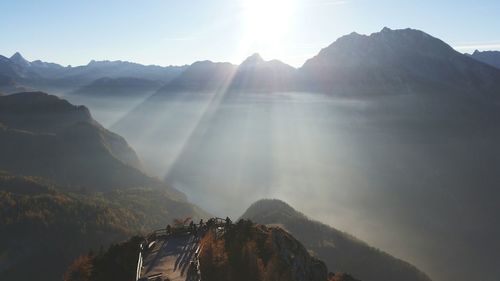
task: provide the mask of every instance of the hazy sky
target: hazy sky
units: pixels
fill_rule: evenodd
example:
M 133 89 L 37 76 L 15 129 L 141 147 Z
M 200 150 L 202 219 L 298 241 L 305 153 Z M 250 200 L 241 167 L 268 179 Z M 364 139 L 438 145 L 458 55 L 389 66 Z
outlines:
M 159 0 L 1 0 L 0 5 L 1 14 L 0 21 L 0 54 L 8 56 L 19 50 L 28 60 L 36 59 L 74 65 L 86 64 L 92 59 L 127 60 L 147 64 L 171 65 L 189 64 L 197 60 L 228 61 L 238 63 L 252 53 L 259 52 L 266 59 L 276 58 L 297 66 L 341 36 L 353 32 L 367 34 L 378 31 L 385 26 L 392 28 L 403 28 L 410 27 L 423 30 L 444 40 L 462 52 L 477 49 L 500 49 L 500 0 L 455 1 L 416 0 L 412 1 L 390 0 Z

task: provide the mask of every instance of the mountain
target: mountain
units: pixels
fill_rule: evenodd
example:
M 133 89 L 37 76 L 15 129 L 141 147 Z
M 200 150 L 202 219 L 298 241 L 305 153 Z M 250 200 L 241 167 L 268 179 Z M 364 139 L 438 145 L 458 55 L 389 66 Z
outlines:
M 245 59 L 238 67 L 229 63 L 217 63 L 209 61 L 203 61 L 197 62 L 188 67 L 179 77 L 173 80 L 158 91 L 160 97 L 164 93 L 187 92 L 241 91 L 258 92 L 274 92 L 291 90 L 295 88 L 295 79 L 296 69 L 288 65 L 276 60 L 268 61 L 264 61 L 259 54 L 255 54 Z
M 208 61 L 194 63 L 176 79 L 166 85 L 160 92 L 192 91 L 205 92 L 223 89 L 228 90 L 255 92 L 269 92 L 302 91 L 355 96 L 395 94 L 432 94 L 474 96 L 481 98 L 497 98 L 500 90 L 500 71 L 456 51 L 446 43 L 421 31 L 411 29 L 393 30 L 385 28 L 381 31 L 368 36 L 354 33 L 340 38 L 329 46 L 323 49 L 314 57 L 306 61 L 299 70 L 276 60 L 266 61 L 258 54 L 251 55 L 238 66 L 234 66 L 227 63 L 215 63 Z
M 75 106 L 66 101 L 44 93 L 36 92 L 27 92 L 0 97 L 0 121 L 4 126 L 0 131 L 0 150 L 2 157 L 0 161 L 0 168 L 17 174 L 39 176 L 51 179 L 61 184 L 94 190 L 98 190 L 144 186 L 156 186 L 170 191 L 173 196 L 184 198 L 178 191 L 169 188 L 159 180 L 145 175 L 141 170 L 141 164 L 136 154 L 122 137 L 107 130 L 93 120 L 87 108 L 83 106 Z
M 277 200 L 260 200 L 250 206 L 241 217 L 252 220 L 258 223 L 269 225 L 277 225 L 282 227 L 304 244 L 305 247 L 326 263 L 330 271 L 349 273 L 363 280 L 383 281 L 388 280 L 423 281 L 430 281 L 429 277 L 410 264 L 372 247 L 361 241 L 345 233 L 326 225 L 308 218 L 284 202 Z
M 153 65 L 141 65 L 141 64 L 124 61 L 95 61 L 93 60 L 86 65 L 82 66 L 72 67 L 66 74 L 64 78 L 67 79 L 77 79 L 83 82 L 84 81 L 88 83 L 97 79 L 106 77 L 113 78 L 126 77 L 155 80 L 165 82 L 169 81 L 184 71 L 185 67 L 183 66 L 169 66 L 165 67 Z
M 39 60 L 30 62 L 17 52 L 10 58 L 0 57 L 0 77 L 8 77 L 21 86 L 60 93 L 79 92 L 79 88 L 105 83 L 104 78 L 142 79 L 157 81 L 166 85 L 158 92 L 211 92 L 222 89 L 227 90 L 258 92 L 304 91 L 356 96 L 369 95 L 417 93 L 437 94 L 474 95 L 481 97 L 496 97 L 500 89 L 500 70 L 477 61 L 482 61 L 498 67 L 498 55 L 494 52 L 483 53 L 477 52 L 469 56 L 459 53 L 444 42 L 421 31 L 411 29 L 395 30 L 385 28 L 381 31 L 368 36 L 354 33 L 340 38 L 310 59 L 301 68 L 296 69 L 277 60 L 265 61 L 256 53 L 237 66 L 227 63 L 216 63 L 209 61 L 196 62 L 189 66 L 167 66 L 144 65 L 123 61 L 92 61 L 86 65 L 74 67 L 48 63 Z M 11 93 L 13 89 L 5 87 L 4 92 Z M 106 83 L 124 83 L 124 80 Z
M 75 95 L 83 95 L 97 97 L 125 97 L 129 96 L 134 97 L 140 97 L 154 92 L 160 88 L 163 84 L 162 82 L 142 78 L 126 77 L 115 78 L 103 77 L 105 78 L 100 78 L 82 87 L 74 92 Z
M 500 51 L 479 51 L 477 50 L 472 53 L 474 54 L 466 54 L 472 58 L 497 68 L 500 69 Z
M 2 97 L 0 101 L 0 114 L 1 122 L 9 127 L 26 131 L 33 131 L 37 133 L 55 133 L 60 131 L 69 126 L 78 122 L 85 122 L 97 124 L 92 118 L 88 109 L 83 106 L 75 106 L 64 100 L 57 97 L 40 92 L 26 92 L 17 94 L 9 95 Z
M 478 62 L 471 58 L 456 51 L 444 42 L 421 31 L 409 29 L 395 30 L 384 28 L 381 32 L 375 33 L 368 36 L 355 33 L 342 37 L 329 46 L 321 50 L 318 55 L 306 61 L 299 71 L 304 89 L 313 91 L 349 95 L 363 95 L 419 93 L 444 94 L 463 94 L 479 96 L 492 96 L 497 97 L 500 90 L 500 71 L 490 66 Z
M 234 76 L 231 81 L 231 89 L 250 91 L 267 92 L 275 92 L 291 90 L 295 89 L 296 76 L 295 78 L 296 69 L 284 63 L 277 60 L 268 61 L 264 61 L 259 54 L 254 54 L 242 62 L 239 66 Z
M 27 80 L 34 79 L 38 79 L 38 74 L 34 72 L 28 67 L 23 66 L 23 63 L 19 64 L 4 56 L 0 56 L 0 76 L 7 77 L 17 82 L 23 82 Z M 13 57 L 22 60 L 22 56 L 18 56 L 14 55 Z
M 18 52 L 15 53 L 15 54 L 10 57 L 10 60 L 21 67 L 29 68 L 31 65 L 31 63 L 27 60 Z
M 192 64 L 179 76 L 166 85 L 158 91 L 160 93 L 165 92 L 169 93 L 182 91 L 187 92 L 192 91 L 197 92 L 216 91 L 214 90 L 226 89 L 230 83 L 236 69 L 235 65 L 228 63 L 217 63 L 209 61 L 200 61 Z
M 311 256 L 301 243 L 288 233 L 277 227 L 269 227 L 255 224 L 247 220 L 240 220 L 219 236 L 210 231 L 202 234 L 200 246 L 199 265 L 201 280 L 212 281 L 230 281 L 234 280 L 249 281 L 358 281 L 349 275 L 340 273 L 328 273 L 325 264 L 321 261 Z M 139 253 L 138 245 L 144 241 L 144 237 L 133 237 L 127 241 L 112 246 L 105 252 L 95 255 L 84 255 L 75 260 L 65 273 L 65 281 L 90 281 L 135 280 L 135 270 Z

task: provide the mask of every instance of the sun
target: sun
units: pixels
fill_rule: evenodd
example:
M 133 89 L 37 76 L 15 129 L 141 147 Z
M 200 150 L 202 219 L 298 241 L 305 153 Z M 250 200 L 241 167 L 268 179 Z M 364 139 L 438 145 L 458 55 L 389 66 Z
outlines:
M 244 39 L 249 48 L 251 47 L 259 49 L 252 51 L 257 51 L 265 55 L 272 55 L 280 50 L 283 46 L 283 41 L 291 27 L 293 17 L 297 7 L 297 0 L 240 0 L 242 4 L 244 25 L 245 26 Z

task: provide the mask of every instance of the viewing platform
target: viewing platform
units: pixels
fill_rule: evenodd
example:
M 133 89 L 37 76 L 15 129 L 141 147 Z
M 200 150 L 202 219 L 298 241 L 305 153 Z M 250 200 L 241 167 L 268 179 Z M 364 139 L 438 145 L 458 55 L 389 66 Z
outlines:
M 204 223 L 201 220 L 199 224 L 190 223 L 189 225 L 185 225 L 174 227 L 167 226 L 167 228 L 153 231 L 141 245 L 141 250 L 138 261 L 136 280 L 141 281 L 201 281 L 201 275 L 198 258 L 201 251 L 201 240 L 204 234 L 208 231 L 214 231 L 218 237 L 223 236 L 226 226 L 232 222 L 228 219 L 214 218 Z

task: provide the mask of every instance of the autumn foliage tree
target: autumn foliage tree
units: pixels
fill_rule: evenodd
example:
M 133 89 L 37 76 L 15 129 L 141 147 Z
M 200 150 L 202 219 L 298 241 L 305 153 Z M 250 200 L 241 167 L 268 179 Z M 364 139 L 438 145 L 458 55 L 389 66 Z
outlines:
M 326 267 L 323 263 L 311 257 L 305 248 L 297 241 L 283 230 L 254 224 L 248 220 L 241 220 L 227 230 L 223 236 L 218 238 L 214 233 L 209 231 L 201 242 L 202 250 L 200 254 L 200 266 L 203 281 L 228 281 L 232 280 L 247 281 L 297 281 L 301 280 L 320 281 L 326 281 L 328 277 Z
M 93 266 L 92 263 L 92 258 L 88 255 L 84 255 L 79 257 L 73 262 L 65 273 L 63 277 L 63 281 L 90 281 L 91 279 Z

